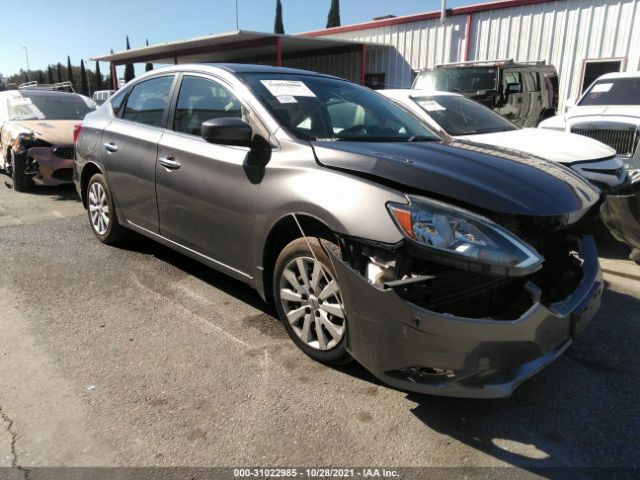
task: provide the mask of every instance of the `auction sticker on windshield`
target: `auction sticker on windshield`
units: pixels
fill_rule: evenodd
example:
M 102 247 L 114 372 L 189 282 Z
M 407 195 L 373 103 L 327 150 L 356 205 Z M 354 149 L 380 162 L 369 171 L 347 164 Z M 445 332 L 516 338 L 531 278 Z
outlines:
M 276 80 L 261 80 L 261 82 L 269 91 L 274 97 L 317 97 L 302 81 Z
M 443 111 L 447 109 L 437 102 L 433 100 L 418 100 L 418 104 L 427 111 Z

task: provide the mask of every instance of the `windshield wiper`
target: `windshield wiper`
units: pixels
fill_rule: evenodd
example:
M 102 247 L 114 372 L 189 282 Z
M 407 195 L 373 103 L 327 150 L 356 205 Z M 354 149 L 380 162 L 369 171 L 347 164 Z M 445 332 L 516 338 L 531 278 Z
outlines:
M 430 137 L 415 135 L 413 136 L 409 137 L 406 141 L 411 143 L 415 142 L 432 141 L 436 141 L 440 139 Z

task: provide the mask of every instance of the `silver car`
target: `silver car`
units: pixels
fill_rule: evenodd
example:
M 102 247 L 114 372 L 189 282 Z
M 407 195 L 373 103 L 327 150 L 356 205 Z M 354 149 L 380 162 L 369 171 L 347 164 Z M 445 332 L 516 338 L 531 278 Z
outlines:
M 182 65 L 152 71 L 128 84 L 84 120 L 78 132 L 74 178 L 96 237 L 107 245 L 122 240 L 131 229 L 253 286 L 265 300 L 273 301 L 290 337 L 303 352 L 324 364 L 337 365 L 355 359 L 388 384 L 408 390 L 445 395 L 488 398 L 508 396 L 523 381 L 559 356 L 592 319 L 600 303 L 602 280 L 593 239 L 570 233 L 570 229 L 598 200 L 598 193 L 576 173 L 560 165 L 509 151 L 438 138 L 410 113 L 373 91 L 337 78 L 305 71 L 260 65 Z

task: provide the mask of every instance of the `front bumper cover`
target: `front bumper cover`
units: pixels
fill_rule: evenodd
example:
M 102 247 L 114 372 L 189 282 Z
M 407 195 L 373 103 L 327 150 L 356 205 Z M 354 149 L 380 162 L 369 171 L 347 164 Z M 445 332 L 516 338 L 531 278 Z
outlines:
M 600 209 L 601 218 L 609 230 L 616 239 L 626 244 L 632 248 L 632 252 L 630 258 L 636 262 L 640 262 L 640 177 L 636 176 L 634 182 L 609 194 Z
M 55 186 L 72 183 L 71 175 L 74 164 L 73 160 L 61 158 L 55 155 L 51 148 L 45 147 L 33 147 L 28 150 L 28 155 L 38 163 L 38 170 L 33 179 L 35 185 L 48 186 Z M 58 175 L 63 171 L 66 175 Z
M 381 289 L 371 284 L 360 274 L 329 251 L 340 282 L 342 296 L 349 323 L 348 350 L 355 359 L 385 383 L 404 390 L 437 395 L 476 398 L 492 398 L 509 397 L 517 386 L 561 355 L 594 316 L 600 306 L 603 284 L 594 241 L 591 237 L 582 237 L 580 243 L 580 253 L 583 260 L 581 282 L 571 296 L 563 301 L 547 306 L 535 301 L 525 314 L 513 321 L 463 318 L 431 311 L 404 300 L 391 289 Z

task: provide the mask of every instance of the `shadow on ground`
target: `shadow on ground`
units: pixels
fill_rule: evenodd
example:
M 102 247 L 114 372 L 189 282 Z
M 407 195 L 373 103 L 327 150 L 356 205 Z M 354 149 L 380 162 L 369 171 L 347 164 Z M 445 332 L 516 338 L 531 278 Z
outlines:
M 72 201 L 79 202 L 80 198 L 75 189 L 74 185 L 48 186 L 40 186 L 34 185 L 32 189 L 26 192 L 20 192 L 20 195 L 43 196 L 47 196 L 56 201 Z M 11 180 L 4 178 L 4 186 L 9 189 L 13 189 L 13 184 Z
M 610 477 L 602 468 L 640 468 L 640 457 L 637 442 L 640 429 L 637 400 L 640 381 L 640 352 L 638 318 L 640 299 L 606 288 L 600 312 L 586 330 L 561 358 L 521 386 L 510 399 L 490 400 L 455 399 L 409 393 L 406 398 L 415 403 L 412 413 L 424 426 L 469 446 L 500 461 L 546 478 L 558 479 L 577 478 L 626 478 L 627 471 L 611 470 L 624 476 Z M 157 243 L 137 235 L 121 247 L 158 258 L 269 315 L 269 321 L 277 322 L 273 308 L 264 302 L 252 288 Z M 337 369 L 343 373 L 377 385 L 383 384 L 356 362 Z
M 640 467 L 640 459 L 637 441 L 640 425 L 637 401 L 640 382 L 640 347 L 636 339 L 639 333 L 637 313 L 640 309 L 640 299 L 606 289 L 601 311 L 584 333 L 560 359 L 520 387 L 511 399 L 497 400 L 474 400 L 442 398 L 411 394 L 407 397 L 418 404 L 411 412 L 428 427 L 511 465 L 521 467 L 548 478 L 571 478 L 567 470 L 547 467 Z M 574 471 L 581 478 L 606 478 L 601 470 Z M 614 320 L 615 324 L 605 323 L 604 319 Z

